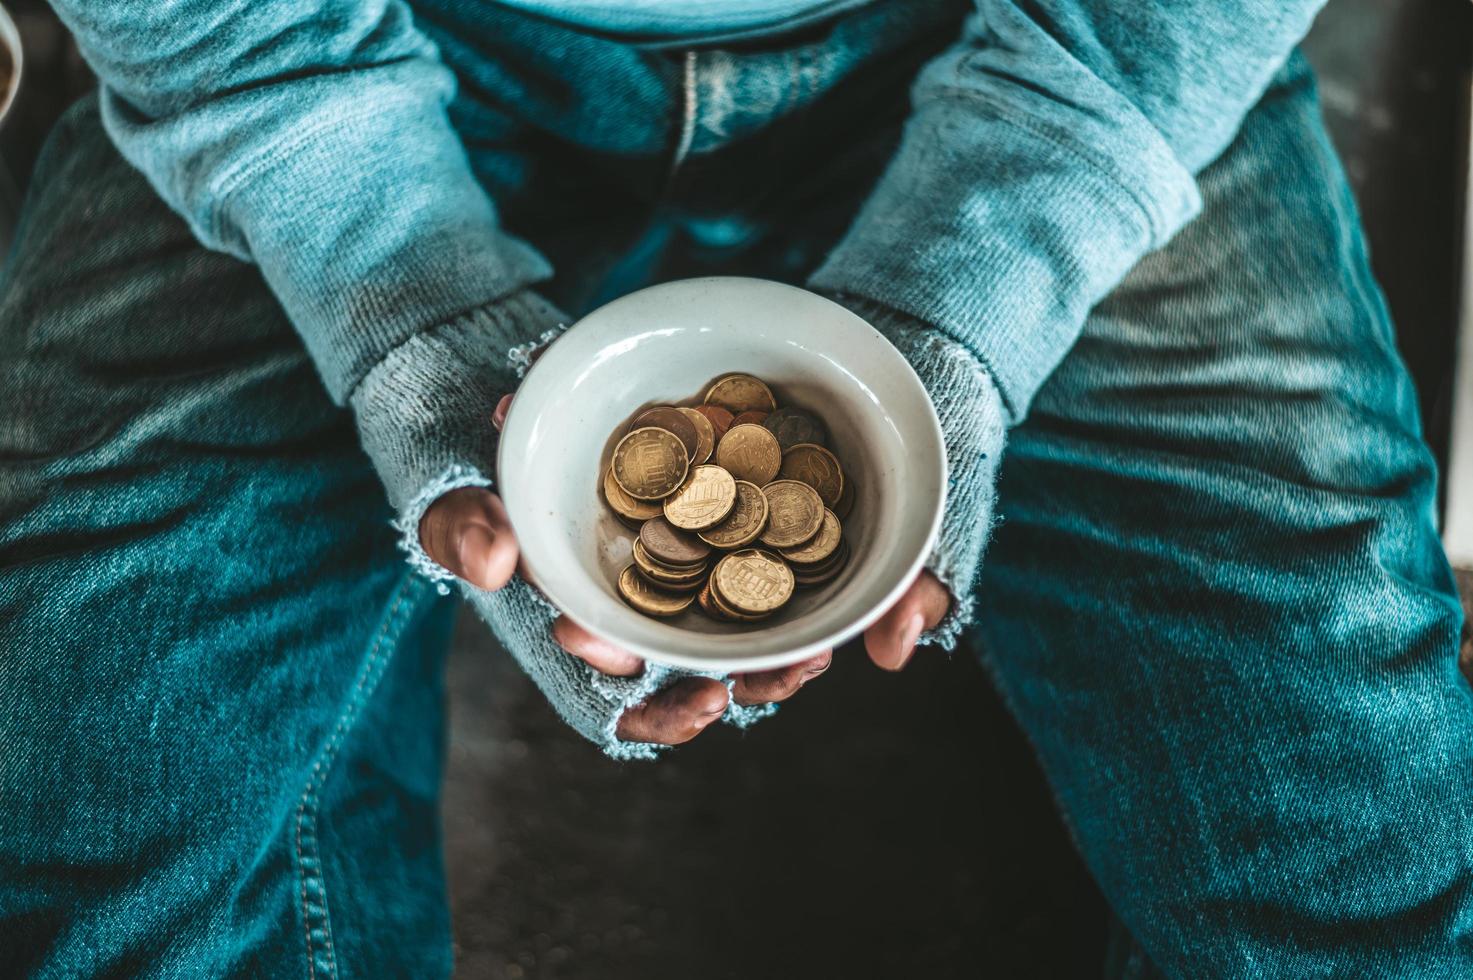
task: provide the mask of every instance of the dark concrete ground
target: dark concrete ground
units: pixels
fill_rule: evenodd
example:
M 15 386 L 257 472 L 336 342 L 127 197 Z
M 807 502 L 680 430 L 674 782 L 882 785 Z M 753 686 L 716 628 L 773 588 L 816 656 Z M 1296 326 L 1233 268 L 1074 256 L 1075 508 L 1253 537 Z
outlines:
M 747 734 L 711 731 L 658 764 L 614 764 L 564 729 L 479 623 L 461 622 L 450 667 L 451 751 L 444 803 L 459 974 L 468 978 L 757 978 L 922 976 L 1087 977 L 1100 974 L 1107 910 L 1069 841 L 1024 740 L 971 656 L 922 655 L 903 676 L 882 675 L 854 647 L 840 651 L 832 670 L 774 718 Z M 1446 448 L 1452 338 L 1456 323 L 1463 93 L 1469 33 L 1465 4 L 1335 0 L 1317 26 L 1308 48 L 1321 72 L 1326 113 L 1364 211 L 1375 263 L 1398 323 L 1404 353 L 1419 381 L 1429 440 L 1441 458 Z

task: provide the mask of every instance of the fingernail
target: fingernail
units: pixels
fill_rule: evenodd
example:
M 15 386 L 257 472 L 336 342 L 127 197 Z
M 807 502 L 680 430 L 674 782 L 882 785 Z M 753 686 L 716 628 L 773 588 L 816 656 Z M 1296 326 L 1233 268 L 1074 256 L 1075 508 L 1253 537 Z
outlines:
M 465 528 L 460 537 L 457 552 L 461 571 L 466 579 L 479 587 L 484 587 L 483 582 L 485 575 L 485 560 L 495 540 L 496 534 L 494 530 L 479 524 L 474 524 Z
M 826 672 L 830 667 L 832 663 L 832 658 L 822 664 L 808 669 L 800 677 L 799 686 L 806 684 L 810 680 Z
M 901 665 L 907 664 L 913 653 L 919 638 L 924 629 L 924 618 L 921 613 L 917 613 L 910 620 L 902 636 L 901 647 Z
M 499 430 L 503 428 L 509 408 L 511 397 L 508 395 L 499 400 L 493 412 L 492 420 L 494 427 Z

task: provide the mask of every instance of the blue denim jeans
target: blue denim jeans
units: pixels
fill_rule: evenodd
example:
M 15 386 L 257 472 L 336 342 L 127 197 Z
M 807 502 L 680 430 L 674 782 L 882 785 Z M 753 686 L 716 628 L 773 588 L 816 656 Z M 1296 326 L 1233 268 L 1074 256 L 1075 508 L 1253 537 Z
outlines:
M 1435 474 L 1344 177 L 1322 128 L 1312 78 L 1297 56 L 1275 81 L 1228 151 L 1201 176 L 1205 212 L 1094 310 L 1083 335 L 1010 437 L 974 646 L 1032 741 L 1085 858 L 1124 926 L 1112 969 L 1127 976 L 1465 975 L 1473 971 L 1473 703 L 1455 664 L 1461 614 L 1433 523 Z M 437 809 L 443 733 L 441 671 L 452 609 L 398 560 L 382 495 L 345 414 L 330 404 L 300 343 L 253 267 L 203 249 L 107 142 L 90 97 L 61 121 L 38 167 L 0 298 L 0 973 L 45 976 L 427 976 L 450 970 Z M 555 261 L 551 298 L 575 313 L 646 282 L 714 271 L 801 281 L 841 232 L 896 141 L 909 77 L 953 36 L 960 11 L 924 21 L 889 3 L 787 34 L 685 49 L 642 49 L 476 4 L 418 10 L 463 80 L 453 118 L 509 226 Z

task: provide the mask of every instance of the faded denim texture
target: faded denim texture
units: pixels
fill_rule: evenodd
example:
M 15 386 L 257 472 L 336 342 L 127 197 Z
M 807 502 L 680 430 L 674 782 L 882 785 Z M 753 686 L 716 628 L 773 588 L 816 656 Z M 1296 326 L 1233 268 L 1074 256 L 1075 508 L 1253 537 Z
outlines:
M 1302 60 L 1283 61 L 1278 10 L 1148 6 L 1130 57 L 1068 16 L 1041 36 L 995 7 L 958 54 L 959 9 L 875 6 L 767 43 L 684 51 L 633 46 L 477 5 L 416 10 L 461 85 L 438 125 L 442 73 L 387 6 L 351 53 L 378 52 L 383 67 L 315 80 L 313 92 L 374 78 L 427 99 L 304 145 L 242 196 L 191 212 L 188 179 L 174 189 L 185 223 L 114 150 L 89 99 L 60 125 L 38 170 L 0 303 L 0 813 L 0 965 L 41 975 L 437 975 L 450 967 L 435 805 L 441 753 L 440 669 L 450 609 L 397 558 L 377 477 L 340 402 L 387 351 L 464 309 L 496 301 L 547 258 L 546 296 L 572 314 L 652 280 L 723 271 L 802 282 L 827 259 L 825 285 L 941 326 L 991 366 L 1017 415 L 998 483 L 998 527 L 977 589 L 979 650 L 1037 751 L 1085 857 L 1133 940 L 1114 965 L 1124 976 L 1453 976 L 1472 973 L 1470 777 L 1473 707 L 1455 662 L 1461 615 L 1432 521 L 1435 476 L 1353 209 Z M 909 212 L 875 207 L 876 194 L 929 201 L 934 135 L 971 132 L 953 91 L 911 120 L 897 163 L 910 79 L 929 62 L 927 82 L 1039 73 L 1016 93 L 1027 102 L 1089 74 L 1062 127 L 1142 170 L 1101 172 L 989 121 L 968 159 L 966 206 Z M 441 229 L 377 256 L 333 249 L 380 224 L 361 210 L 366 195 Z M 385 138 L 381 125 L 424 141 L 400 187 L 377 169 L 355 185 L 352 164 L 386 168 L 384 146 L 360 160 L 340 140 Z M 263 147 L 315 131 L 268 113 L 261 87 L 233 80 Z M 478 297 L 429 295 L 455 267 L 420 249 L 460 234 Z M 1238 55 L 1209 80 L 1171 66 L 1197 32 Z M 257 160 L 233 130 L 186 127 L 206 160 Z M 1118 99 L 1157 54 L 1162 78 L 1203 87 Z M 497 202 L 499 226 L 458 176 L 437 170 L 463 147 L 472 179 Z M 365 307 L 324 305 L 333 281 L 381 285 Z M 1151 153 L 1134 156 L 1113 112 L 1155 129 Z M 1062 45 L 1080 57 L 990 61 L 1029 45 Z M 193 112 L 191 78 L 155 108 Z M 393 314 L 363 331 L 351 311 L 378 304 Z M 196 236 L 255 258 L 257 266 L 201 247 Z M 94 7 L 98 35 L 125 28 Z M 255 192 L 277 201 L 263 216 L 247 205 Z
M 530 290 L 549 278 L 545 214 L 523 224 L 507 213 L 520 186 L 538 181 L 549 161 L 585 150 L 600 157 L 575 183 L 608 182 L 610 168 L 669 160 L 658 189 L 691 160 L 745 142 L 779 118 L 799 124 L 887 78 L 913 87 L 903 136 L 862 207 L 842 209 L 843 234 L 807 281 L 902 337 L 929 332 L 912 363 L 953 369 L 924 380 L 942 410 L 952 471 L 943 536 L 928 566 L 953 592 L 952 613 L 931 638 L 949 648 L 974 613 L 968 598 L 990 530 L 1004 411 L 1015 422 L 1078 334 L 1086 313 L 1143 255 L 1165 243 L 1200 205 L 1193 174 L 1218 153 L 1308 25 L 1319 0 L 1265 7 L 1255 0 L 1214 0 L 1132 7 L 1130 18 L 1101 0 L 1022 6 L 1003 0 L 977 0 L 970 17 L 950 2 L 831 5 L 844 16 L 815 21 L 815 0 L 735 2 L 723 20 L 708 3 L 685 7 L 668 24 L 676 35 L 708 18 L 704 37 L 684 35 L 683 77 L 672 86 L 669 61 L 651 55 L 673 41 L 646 26 L 636 46 L 611 36 L 630 25 L 613 13 L 591 33 L 485 3 L 385 0 L 205 0 L 107 5 L 55 0 L 102 80 L 102 119 L 114 141 L 207 246 L 255 262 L 307 346 L 333 400 L 353 405 L 363 443 L 388 493 L 412 566 L 436 575 L 415 531 L 427 505 L 449 489 L 490 483 L 484 404 L 516 381 L 498 354 L 547 336 L 561 317 Z M 545 635 L 552 612 L 525 588 L 494 595 L 462 589 L 568 723 L 620 759 L 654 752 L 615 738 L 619 715 L 658 686 L 654 672 L 635 685 L 607 680 L 561 656 Z M 851 118 L 837 146 L 851 146 L 877 128 Z M 573 21 L 598 20 L 599 0 L 567 4 Z M 532 131 L 527 143 L 495 138 L 504 125 Z M 491 174 L 509 178 L 513 187 L 481 193 Z

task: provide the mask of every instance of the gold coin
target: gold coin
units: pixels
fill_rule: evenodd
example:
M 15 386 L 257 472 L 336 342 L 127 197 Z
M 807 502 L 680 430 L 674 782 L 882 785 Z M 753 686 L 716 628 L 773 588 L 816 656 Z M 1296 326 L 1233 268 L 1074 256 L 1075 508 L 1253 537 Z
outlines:
M 836 507 L 842 495 L 844 479 L 842 469 L 835 455 L 824 447 L 814 444 L 806 443 L 793 446 L 784 453 L 779 473 L 783 478 L 798 480 L 814 488 L 829 508 Z
M 751 482 L 761 487 L 772 481 L 779 471 L 782 461 L 781 449 L 774 435 L 760 425 L 745 424 L 732 426 L 716 448 L 715 459 L 716 464 L 727 470 L 735 479 Z
M 696 466 L 692 475 L 678 491 L 665 499 L 663 503 L 664 516 L 674 527 L 685 530 L 697 531 L 712 527 L 724 520 L 732 511 L 737 495 L 735 479 L 725 469 L 714 465 Z
M 656 617 L 674 616 L 688 608 L 695 597 L 691 594 L 678 595 L 656 589 L 637 573 L 635 566 L 631 564 L 621 572 L 617 585 L 620 593 L 627 603 L 641 613 Z
M 724 556 L 713 571 L 713 597 L 723 600 L 738 614 L 760 615 L 772 612 L 786 603 L 793 593 L 795 585 L 793 573 L 778 556 L 760 549 L 747 549 Z
M 762 487 L 769 504 L 769 517 L 767 527 L 760 536 L 762 543 L 774 548 L 794 548 L 812 539 L 820 530 L 824 521 L 825 509 L 817 491 L 805 483 L 794 480 L 779 480 Z
M 756 484 L 743 480 L 735 481 L 736 501 L 729 516 L 710 529 L 700 532 L 698 536 L 708 544 L 718 548 L 729 549 L 744 547 L 754 542 L 766 525 L 768 514 L 767 498 Z
M 659 500 L 678 489 L 684 480 L 689 467 L 688 457 L 684 445 L 676 435 L 662 428 L 642 427 L 627 434 L 616 446 L 612 458 L 612 467 L 616 481 L 630 496 L 642 500 Z
M 732 425 L 750 424 L 763 425 L 770 414 L 763 411 L 755 411 L 750 411 L 744 412 L 734 417 Z
M 841 522 L 847 520 L 853 508 L 855 500 L 855 482 L 851 477 L 843 480 L 843 488 L 838 503 L 833 509 Z
M 694 425 L 681 409 L 671 406 L 655 406 L 639 414 L 630 425 L 630 430 L 646 427 L 658 427 L 674 433 L 685 447 L 688 460 L 695 463 L 698 447 L 698 436 Z
M 705 404 L 723 407 L 735 414 L 755 410 L 770 412 L 776 409 L 776 401 L 769 387 L 759 379 L 746 374 L 731 374 L 718 379 L 707 392 L 703 400 Z
M 794 564 L 811 566 L 822 562 L 832 556 L 838 548 L 842 537 L 842 527 L 835 514 L 825 507 L 821 528 L 811 541 L 793 548 L 779 549 L 780 556 L 785 560 Z
M 751 614 L 741 612 L 722 596 L 719 589 L 712 578 L 710 592 L 712 605 L 719 611 L 720 617 L 729 622 L 756 622 L 764 619 L 771 615 L 771 612 Z
M 604 496 L 611 508 L 620 516 L 629 520 L 641 522 L 660 515 L 663 511 L 659 502 L 639 500 L 631 496 L 620 487 L 611 465 L 605 472 L 603 483 Z
M 706 417 L 713 427 L 715 444 L 719 442 L 733 422 L 733 413 L 724 408 L 714 405 L 701 405 L 693 407 L 694 411 Z
M 695 429 L 697 438 L 697 448 L 691 462 L 698 465 L 706 463 L 710 458 L 715 447 L 716 439 L 714 426 L 708 417 L 692 408 L 681 407 L 678 410 L 687 417 Z
M 709 578 L 709 591 L 712 605 L 718 612 L 720 617 L 730 622 L 755 622 L 766 618 L 772 614 L 771 610 L 759 613 L 750 613 L 739 610 L 722 594 L 714 568 L 712 574 Z
M 688 567 L 705 561 L 710 555 L 710 546 L 692 534 L 675 528 L 664 517 L 657 517 L 643 524 L 640 531 L 639 540 L 650 557 L 664 564 Z

